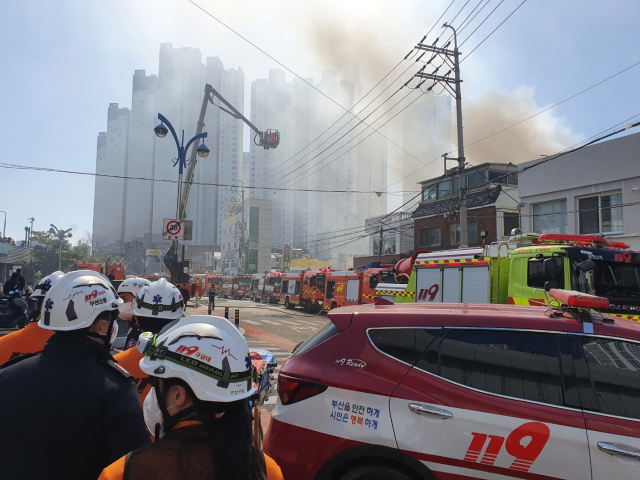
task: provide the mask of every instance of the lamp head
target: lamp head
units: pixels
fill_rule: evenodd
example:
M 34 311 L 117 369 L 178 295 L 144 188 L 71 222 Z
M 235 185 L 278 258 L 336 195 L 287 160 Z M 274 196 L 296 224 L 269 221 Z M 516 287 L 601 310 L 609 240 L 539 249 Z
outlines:
M 154 131 L 156 135 L 160 138 L 161 138 L 165 137 L 168 133 L 168 129 L 162 122 L 154 128 Z
M 53 227 L 48 230 L 49 232 L 50 233 L 56 234 L 54 233 L 56 233 Z
M 201 158 L 205 158 L 209 155 L 210 151 L 210 150 L 203 142 L 197 149 L 197 153 Z

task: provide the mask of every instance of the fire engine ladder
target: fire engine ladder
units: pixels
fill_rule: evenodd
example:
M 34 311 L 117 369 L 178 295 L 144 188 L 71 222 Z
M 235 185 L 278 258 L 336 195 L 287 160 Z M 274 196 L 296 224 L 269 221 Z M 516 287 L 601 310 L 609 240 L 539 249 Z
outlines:
M 501 247 L 505 246 L 507 250 L 507 259 L 509 256 L 509 245 L 505 242 L 501 242 L 496 245 L 497 249 L 497 256 L 495 260 L 490 262 L 491 267 L 489 271 L 490 277 L 490 303 L 499 303 L 500 289 L 500 280 L 501 258 Z M 489 246 L 490 250 L 494 245 L 493 244 Z M 489 257 L 491 252 L 489 251 Z

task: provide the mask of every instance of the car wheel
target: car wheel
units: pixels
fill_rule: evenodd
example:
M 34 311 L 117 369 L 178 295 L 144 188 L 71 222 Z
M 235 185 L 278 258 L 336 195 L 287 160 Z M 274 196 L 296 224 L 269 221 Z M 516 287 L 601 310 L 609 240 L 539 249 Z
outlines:
M 307 299 L 305 302 L 304 306 L 304 310 L 306 313 L 310 313 L 312 308 L 310 299 Z
M 336 307 L 337 309 L 337 303 L 335 302 L 333 302 L 331 306 L 331 310 L 335 309 Z
M 367 465 L 358 467 L 348 472 L 339 478 L 339 480 L 415 480 L 415 477 L 409 475 L 402 471 L 390 466 L 380 465 Z

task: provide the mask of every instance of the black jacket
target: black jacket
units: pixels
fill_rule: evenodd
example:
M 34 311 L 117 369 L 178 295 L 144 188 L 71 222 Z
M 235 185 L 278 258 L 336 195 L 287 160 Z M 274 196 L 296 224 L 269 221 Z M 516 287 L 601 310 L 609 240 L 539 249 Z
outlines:
M 139 396 L 133 379 L 117 365 L 98 343 L 78 332 L 55 333 L 46 344 L 42 353 L 25 359 L 16 359 L 0 368 L 0 480 L 26 479 L 46 479 L 77 480 L 97 479 L 104 468 L 127 453 L 150 443 L 150 436 L 145 426 Z

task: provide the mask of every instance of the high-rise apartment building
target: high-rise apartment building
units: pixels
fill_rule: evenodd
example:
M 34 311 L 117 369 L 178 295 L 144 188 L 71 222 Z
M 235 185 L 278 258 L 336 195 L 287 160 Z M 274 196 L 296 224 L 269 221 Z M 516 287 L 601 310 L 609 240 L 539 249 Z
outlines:
M 185 142 L 194 135 L 202 104 L 205 84 L 209 83 L 242 113 L 244 104 L 244 75 L 241 69 L 225 69 L 219 58 L 210 56 L 203 65 L 200 50 L 193 48 L 173 48 L 171 44 L 161 44 L 158 75 L 147 75 L 144 70 L 136 70 L 133 79 L 131 111 L 112 103 L 109 108 L 107 131 L 99 133 L 96 164 L 97 172 L 126 177 L 125 179 L 97 177 L 94 210 L 94 237 L 101 239 L 107 250 L 115 254 L 125 254 L 124 244 L 135 239 L 143 242 L 145 248 L 168 248 L 168 242 L 162 240 L 163 218 L 174 218 L 176 214 L 178 168 L 173 166 L 178 152 L 171 134 L 161 139 L 155 136 L 153 129 L 159 122 L 157 116 L 160 112 L 170 121 L 180 139 L 184 130 Z M 229 202 L 235 200 L 237 188 L 216 186 L 217 184 L 238 185 L 242 169 L 243 124 L 209 103 L 206 114 L 204 131 L 208 134 L 205 142 L 212 152 L 204 159 L 197 157 L 197 164 L 188 197 L 187 218 L 194 221 L 193 245 L 220 245 L 220 213 Z M 185 170 L 184 181 L 189 180 Z
M 282 70 L 270 70 L 269 78 L 252 81 L 251 98 L 251 120 L 262 129 L 279 129 L 281 137 L 280 146 L 274 150 L 265 150 L 252 144 L 248 159 L 246 183 L 255 188 L 248 194 L 254 197 L 272 200 L 272 230 L 271 247 L 280 250 L 285 243 L 301 248 L 320 258 L 331 259 L 331 237 L 324 232 L 358 226 L 366 217 L 365 211 L 373 210 L 378 214 L 378 197 L 371 203 L 368 198 L 359 212 L 356 196 L 350 191 L 357 190 L 358 181 L 367 186 L 382 184 L 386 179 L 386 149 L 376 149 L 368 139 L 357 148 L 351 148 L 367 134 L 355 136 L 365 128 L 361 125 L 338 141 L 348 130 L 357 124 L 357 119 L 347 124 L 351 116 L 347 116 L 318 140 L 314 141 L 346 112 L 297 78 L 288 83 Z M 334 71 L 324 71 L 318 83 L 305 79 L 345 108 L 350 109 L 354 102 L 354 87 L 352 83 L 338 79 Z M 375 181 L 368 175 L 372 168 L 377 169 Z M 343 192 L 327 193 L 307 190 L 339 190 Z M 347 251 L 354 245 L 346 245 L 341 251 Z M 259 190 L 266 186 L 277 190 Z

